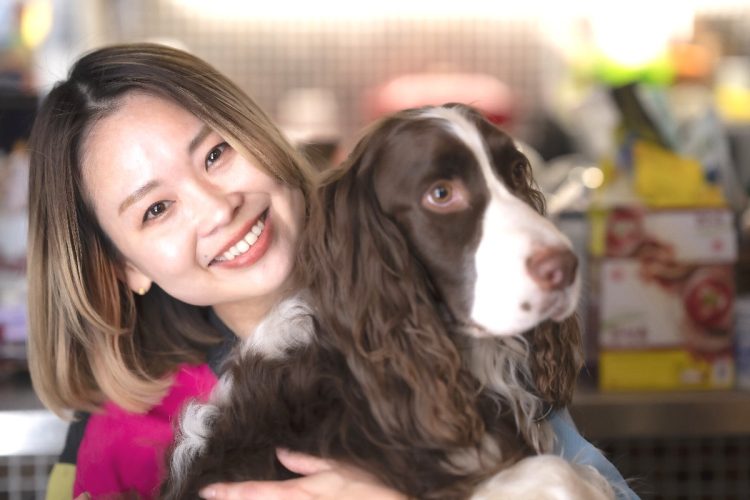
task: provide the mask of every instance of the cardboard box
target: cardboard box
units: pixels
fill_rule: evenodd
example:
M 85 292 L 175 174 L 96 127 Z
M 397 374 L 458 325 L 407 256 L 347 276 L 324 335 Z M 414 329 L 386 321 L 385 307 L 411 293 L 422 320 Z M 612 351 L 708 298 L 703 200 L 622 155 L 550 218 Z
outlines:
M 596 310 L 599 353 L 599 385 L 602 390 L 632 390 L 716 389 L 733 387 L 735 379 L 733 348 L 735 291 L 733 266 L 738 254 L 733 214 L 725 209 L 651 210 L 623 207 L 592 214 L 593 292 L 596 296 Z

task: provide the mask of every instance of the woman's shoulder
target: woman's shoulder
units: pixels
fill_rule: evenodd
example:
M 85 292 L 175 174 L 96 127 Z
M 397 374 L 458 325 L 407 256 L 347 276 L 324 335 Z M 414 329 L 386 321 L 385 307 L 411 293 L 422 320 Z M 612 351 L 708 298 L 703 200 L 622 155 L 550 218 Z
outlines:
M 605 457 L 603 453 L 581 435 L 567 409 L 563 409 L 553 412 L 550 416 L 549 421 L 556 436 L 555 453 L 572 462 L 592 466 L 607 479 L 615 491 L 618 500 L 639 500 L 638 495 L 634 492 L 614 465 Z
M 163 459 L 174 433 L 174 423 L 181 409 L 187 401 L 195 399 L 203 400 L 208 396 L 217 379 L 208 365 L 182 365 L 176 373 L 171 387 L 160 403 L 144 414 L 130 412 L 112 403 L 105 404 L 102 411 L 90 414 L 81 414 L 79 419 L 71 424 L 61 462 L 76 464 L 74 496 L 84 492 L 99 494 L 128 491 L 135 491 L 147 497 L 159 483 L 163 468 Z
M 160 403 L 145 415 L 171 419 L 182 409 L 186 401 L 195 399 L 202 400 L 206 399 L 217 382 L 217 378 L 211 367 L 206 363 L 198 365 L 181 365 L 175 375 L 174 380 L 169 390 Z

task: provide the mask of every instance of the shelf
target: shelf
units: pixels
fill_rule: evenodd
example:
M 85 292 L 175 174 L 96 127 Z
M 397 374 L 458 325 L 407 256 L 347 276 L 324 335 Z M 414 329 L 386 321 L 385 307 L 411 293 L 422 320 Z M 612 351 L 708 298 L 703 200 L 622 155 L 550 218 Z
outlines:
M 740 435 L 750 435 L 750 392 L 734 390 L 723 391 L 663 392 L 623 392 L 603 393 L 590 389 L 579 389 L 571 408 L 571 413 L 581 433 L 588 439 L 606 439 L 652 437 L 702 437 Z

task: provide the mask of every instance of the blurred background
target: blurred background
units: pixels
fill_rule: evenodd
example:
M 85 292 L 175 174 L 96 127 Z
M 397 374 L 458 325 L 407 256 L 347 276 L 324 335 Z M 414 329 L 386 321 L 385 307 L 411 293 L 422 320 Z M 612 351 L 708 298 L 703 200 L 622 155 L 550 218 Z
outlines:
M 474 105 L 492 121 L 513 134 L 529 158 L 539 184 L 547 196 L 549 213 L 574 242 L 586 283 L 579 312 L 584 329 L 586 365 L 571 412 L 584 435 L 605 451 L 644 499 L 750 499 L 750 216 L 746 215 L 750 180 L 750 1 L 701 0 L 616 2 L 532 0 L 521 2 L 465 0 L 460 2 L 385 0 L 366 5 L 333 1 L 153 0 L 0 0 L 0 499 L 43 498 L 48 470 L 62 446 L 65 425 L 43 409 L 31 390 L 26 367 L 25 259 L 27 158 L 26 141 L 38 102 L 81 53 L 105 44 L 147 40 L 180 47 L 197 54 L 231 77 L 269 112 L 292 141 L 322 169 L 341 160 L 365 124 L 386 113 L 411 106 L 457 101 Z

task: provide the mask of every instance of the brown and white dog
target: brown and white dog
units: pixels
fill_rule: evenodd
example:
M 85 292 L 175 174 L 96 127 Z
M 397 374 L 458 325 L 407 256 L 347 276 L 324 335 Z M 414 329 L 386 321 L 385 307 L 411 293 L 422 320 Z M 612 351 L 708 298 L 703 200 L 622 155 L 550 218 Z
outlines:
M 191 404 L 184 413 L 164 492 L 167 498 L 192 497 L 209 482 L 292 477 L 275 458 L 275 448 L 282 447 L 340 460 L 367 470 L 389 486 L 419 499 L 498 498 L 612 499 L 611 486 L 596 472 L 549 454 L 555 438 L 545 418 L 551 409 L 569 404 L 580 363 L 580 338 L 574 314 L 580 286 L 570 242 L 543 215 L 543 199 L 531 180 L 529 164 L 510 138 L 465 105 L 450 105 L 402 111 L 372 126 L 342 166 L 327 173 L 311 203 L 308 226 L 301 239 L 298 268 L 301 293 L 282 302 L 237 349 L 209 404 Z

